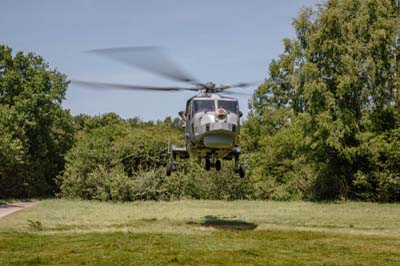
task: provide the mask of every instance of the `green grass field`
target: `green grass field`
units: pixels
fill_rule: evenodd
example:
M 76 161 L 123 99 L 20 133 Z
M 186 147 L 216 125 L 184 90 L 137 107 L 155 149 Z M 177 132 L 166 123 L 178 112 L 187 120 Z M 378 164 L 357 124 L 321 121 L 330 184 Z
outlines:
M 358 203 L 354 202 L 332 203 L 242 201 L 192 201 L 113 203 L 62 200 L 45 200 L 35 207 L 15 213 L 0 220 L 0 265 L 400 265 L 400 205 L 395 204 Z

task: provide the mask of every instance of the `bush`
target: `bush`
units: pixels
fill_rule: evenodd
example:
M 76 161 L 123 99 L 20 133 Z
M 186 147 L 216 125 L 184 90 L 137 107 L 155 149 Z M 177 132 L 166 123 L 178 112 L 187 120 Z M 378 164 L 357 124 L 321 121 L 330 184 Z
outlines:
M 198 199 L 243 199 L 251 197 L 251 188 L 248 179 L 242 179 L 234 173 L 232 163 L 224 163 L 223 170 L 218 172 L 214 170 L 207 172 L 196 161 L 179 161 L 179 171 L 166 178 L 164 167 L 170 158 L 168 147 L 169 143 L 182 143 L 181 134 L 175 123 L 168 122 L 159 122 L 155 124 L 142 123 L 137 120 L 126 122 L 113 114 L 108 114 L 100 117 L 79 119 L 79 124 L 82 128 L 78 135 L 74 146 L 68 153 L 66 157 L 67 164 L 64 173 L 57 178 L 61 189 L 59 196 L 86 199 L 130 201 L 128 200 L 163 200 L 189 198 Z

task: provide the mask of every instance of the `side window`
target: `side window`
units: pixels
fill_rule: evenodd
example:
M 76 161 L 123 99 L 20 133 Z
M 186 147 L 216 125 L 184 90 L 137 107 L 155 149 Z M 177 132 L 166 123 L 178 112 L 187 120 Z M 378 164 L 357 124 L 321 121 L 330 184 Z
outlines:
M 187 112 L 188 116 L 189 121 L 191 119 L 193 115 L 192 110 L 192 102 L 190 102 L 190 105 L 189 103 Z

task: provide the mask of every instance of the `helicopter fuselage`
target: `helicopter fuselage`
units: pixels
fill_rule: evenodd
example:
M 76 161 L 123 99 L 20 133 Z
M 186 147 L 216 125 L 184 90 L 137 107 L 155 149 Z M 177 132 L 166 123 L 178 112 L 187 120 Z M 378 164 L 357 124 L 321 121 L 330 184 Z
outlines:
M 172 146 L 172 163 L 168 163 L 166 169 L 167 176 L 177 169 L 177 158 L 192 158 L 200 161 L 205 160 L 205 169 L 208 170 L 213 166 L 218 172 L 221 168 L 221 160 L 230 160 L 234 159 L 234 171 L 244 178 L 245 173 L 244 164 L 239 164 L 240 146 L 239 148 L 240 125 L 240 119 L 242 115 L 239 109 L 238 100 L 234 98 L 223 96 L 215 92 L 201 93 L 189 99 L 186 105 L 186 110 L 178 113 L 184 122 L 186 146 L 180 147 Z
M 221 159 L 230 158 L 234 147 L 237 147 L 239 143 L 240 121 L 240 113 L 237 99 L 223 96 L 215 93 L 200 94 L 188 100 L 186 108 L 186 122 L 185 120 L 186 146 L 189 157 L 201 159 L 206 158 L 206 159 L 213 158 L 217 160 Z

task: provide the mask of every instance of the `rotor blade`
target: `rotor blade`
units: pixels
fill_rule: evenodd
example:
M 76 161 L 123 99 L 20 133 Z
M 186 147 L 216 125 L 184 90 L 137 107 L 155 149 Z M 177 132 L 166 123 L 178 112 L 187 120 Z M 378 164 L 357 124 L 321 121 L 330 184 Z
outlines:
M 95 82 L 91 81 L 75 80 L 71 80 L 71 83 L 81 86 L 90 87 L 96 89 L 123 89 L 128 90 L 149 91 L 180 91 L 184 90 L 191 91 L 197 91 L 201 89 L 202 88 L 198 88 L 192 87 L 193 88 L 173 87 L 168 87 L 146 86 L 139 85 L 123 84 L 115 83 Z
M 223 91 L 220 93 L 230 95 L 247 96 L 251 96 L 254 94 L 250 93 L 239 92 L 226 90 L 227 91 Z
M 89 51 L 87 52 L 106 56 L 123 63 L 128 64 L 126 65 L 137 67 L 148 71 L 171 79 L 177 81 L 186 82 L 198 85 L 197 80 L 181 69 L 173 60 L 169 58 L 161 48 L 149 46 L 145 46 L 143 47 L 125 47 L 102 49 L 98 49 Z
M 254 82 L 244 82 L 238 83 L 227 85 L 221 85 L 221 86 L 217 88 L 222 91 L 226 89 L 235 88 L 241 88 L 254 86 L 258 86 L 264 83 L 264 81 L 256 81 Z

